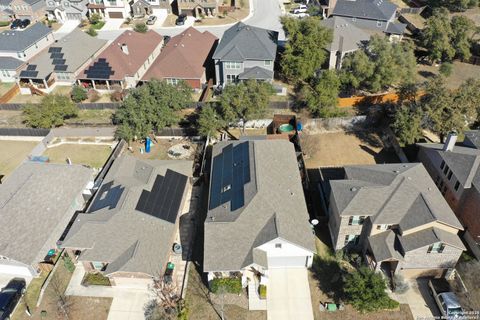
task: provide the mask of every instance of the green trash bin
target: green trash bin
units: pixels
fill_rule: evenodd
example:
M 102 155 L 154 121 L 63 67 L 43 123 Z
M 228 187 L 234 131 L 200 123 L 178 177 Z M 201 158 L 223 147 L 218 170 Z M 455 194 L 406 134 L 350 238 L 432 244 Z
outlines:
M 337 311 L 337 305 L 334 303 L 328 303 L 327 306 L 327 310 L 330 311 Z

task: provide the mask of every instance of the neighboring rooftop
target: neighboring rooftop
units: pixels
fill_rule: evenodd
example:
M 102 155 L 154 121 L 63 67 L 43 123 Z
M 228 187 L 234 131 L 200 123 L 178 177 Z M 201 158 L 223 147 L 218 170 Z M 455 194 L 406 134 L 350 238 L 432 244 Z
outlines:
M 340 214 L 346 216 L 359 214 L 371 217 L 373 224 L 399 225 L 403 232 L 434 221 L 462 230 L 462 226 L 421 163 L 411 163 L 409 164 L 388 164 L 345 167 L 345 180 L 330 180 L 331 191 Z
M 349 21 L 341 17 L 334 16 L 327 19 L 322 20 L 321 23 L 324 26 L 332 30 L 333 36 L 333 41 L 325 48 L 329 51 L 334 51 L 345 52 L 354 51 L 358 49 L 363 45 L 370 40 L 370 34 L 366 33 L 361 29 L 357 27 Z
M 21 71 L 19 76 L 23 78 L 46 79 L 52 72 L 59 72 L 74 73 L 94 56 L 107 44 L 107 40 L 102 40 L 88 35 L 77 28 L 70 33 L 53 44 L 31 59 L 26 67 Z
M 480 150 L 480 130 L 472 130 L 470 131 L 466 131 L 464 134 L 465 136 L 463 144 L 468 147 L 471 147 Z
M 287 140 L 248 140 L 250 141 L 220 142 L 213 147 L 209 205 L 205 224 L 204 271 L 227 271 L 238 270 L 254 262 L 261 265 L 265 265 L 264 257 L 255 248 L 275 238 L 281 238 L 314 253 L 314 243 L 297 162 L 294 146 Z
M 45 37 L 53 31 L 44 24 L 40 22 L 38 22 L 23 30 L 7 30 L 0 33 L 0 51 L 12 51 L 16 52 L 25 50 L 44 37 Z
M 118 158 L 114 162 L 86 213 L 78 216 L 66 237 L 61 247 L 81 249 L 80 261 L 100 261 L 108 263 L 105 273 L 110 274 L 117 272 L 138 272 L 153 276 L 159 275 L 165 266 L 172 247 L 177 228 L 175 224 L 183 208 L 187 190 L 188 179 L 192 171 L 192 161 L 166 160 L 140 160 L 129 155 L 125 155 Z
M 163 39 L 161 35 L 151 29 L 145 33 L 141 33 L 127 30 L 119 36 L 95 59 L 93 63 L 86 67 L 78 76 L 79 79 L 118 80 L 123 80 L 128 76 L 134 76 L 137 72 L 150 56 Z
M 205 71 L 205 65 L 210 61 L 208 61 L 217 39 L 214 35 L 207 31 L 201 32 L 192 27 L 190 27 L 176 36 L 172 37 L 144 76 L 144 80 L 168 78 L 193 79 L 201 79 Z
M 383 21 L 388 21 L 394 16 L 398 6 L 387 0 L 338 0 L 336 4 L 332 13 L 333 16 L 340 16 L 364 19 Z
M 93 170 L 79 165 L 67 165 L 26 162 L 16 169 L 0 186 L 0 255 L 27 264 L 35 264 L 43 260 L 49 250 L 56 247 L 56 242 L 61 236 L 73 215 L 73 205 L 89 182 L 93 180 Z
M 247 25 L 241 22 L 239 22 L 225 31 L 221 40 L 213 56 L 213 59 L 229 61 L 260 60 L 275 60 L 277 47 L 278 32 Z
M 25 62 L 15 58 L 11 57 L 0 57 L 0 69 L 3 70 L 15 70 L 25 63 Z

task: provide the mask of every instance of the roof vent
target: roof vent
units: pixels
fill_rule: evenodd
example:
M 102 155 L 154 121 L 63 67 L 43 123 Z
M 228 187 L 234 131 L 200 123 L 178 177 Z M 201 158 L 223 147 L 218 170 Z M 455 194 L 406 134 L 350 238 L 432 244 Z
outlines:
M 125 43 L 121 45 L 121 49 L 124 54 L 129 55 L 129 52 L 127 44 L 126 45 Z
M 412 180 L 412 179 L 409 175 L 407 178 L 408 180 Z
M 393 172 L 398 174 L 399 173 L 401 172 L 398 170 L 394 170 Z
M 353 192 L 357 191 L 357 188 L 356 187 L 353 187 L 349 190 Z

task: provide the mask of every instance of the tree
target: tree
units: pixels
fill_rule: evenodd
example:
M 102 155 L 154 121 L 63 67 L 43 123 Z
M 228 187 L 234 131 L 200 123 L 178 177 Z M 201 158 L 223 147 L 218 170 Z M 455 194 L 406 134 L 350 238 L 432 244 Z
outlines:
M 455 16 L 451 19 L 451 30 L 452 28 L 451 41 L 452 45 L 455 51 L 455 57 L 464 60 L 470 59 L 471 55 L 471 44 L 470 37 L 475 31 L 475 23 L 468 18 L 464 16 L 459 15 Z
M 386 285 L 385 281 L 380 274 L 375 272 L 367 267 L 363 266 L 356 271 L 347 275 L 345 279 L 344 291 L 350 303 L 358 310 L 362 312 L 370 312 L 385 309 L 392 309 L 398 307 L 399 303 L 388 296 L 386 292 Z
M 227 124 L 240 121 L 243 121 L 243 130 L 245 127 L 245 123 L 250 120 L 259 118 L 263 116 L 269 104 L 269 98 L 274 92 L 274 91 L 270 83 L 252 80 L 248 80 L 235 85 L 228 85 L 223 91 L 219 99 L 220 107 L 220 111 L 222 118 Z
M 456 91 L 454 98 L 454 103 L 462 108 L 462 112 L 466 121 L 469 123 L 478 122 L 480 114 L 480 80 L 471 78 L 464 81 Z
M 327 56 L 326 51 L 322 49 L 332 42 L 332 31 L 322 26 L 319 22 L 319 18 L 315 17 L 310 17 L 303 19 L 297 19 L 289 17 L 282 17 L 281 20 L 284 30 L 289 40 L 286 45 L 281 61 L 281 66 L 282 72 L 289 82 L 296 83 L 308 80 L 310 78 L 315 76 L 315 74 L 326 60 Z
M 417 107 L 413 102 L 407 102 L 402 105 L 396 110 L 395 117 L 392 127 L 398 139 L 400 144 L 406 145 L 415 143 L 422 135 L 422 113 L 421 109 Z
M 76 85 L 75 84 L 72 88 L 70 95 L 71 95 L 71 98 L 74 102 L 79 103 L 87 99 L 88 98 L 87 91 L 83 87 Z
M 445 62 L 441 64 L 439 70 L 440 74 L 445 77 L 449 77 L 452 74 L 453 70 L 453 64 L 448 62 Z
M 345 57 L 342 68 L 342 73 L 341 77 L 344 86 L 352 86 L 354 89 L 361 88 L 374 92 L 396 85 L 404 83 L 411 83 L 415 81 L 415 75 L 416 61 L 411 43 L 407 42 L 392 43 L 387 38 L 378 36 L 373 36 L 367 46 L 361 50 Z
M 92 27 L 88 27 L 90 28 L 85 32 L 89 35 L 93 37 L 97 36 L 98 34 L 96 30 Z
M 153 131 L 159 131 L 165 127 L 170 126 L 178 122 L 180 118 L 178 111 L 188 106 L 192 102 L 191 89 L 186 83 L 182 82 L 175 86 L 168 84 L 164 81 L 152 80 L 138 88 L 131 90 L 115 114 L 114 119 L 119 126 L 116 132 L 116 136 L 130 142 L 130 141 L 145 137 Z
M 63 125 L 65 120 L 69 118 L 76 117 L 78 114 L 78 108 L 69 97 L 55 94 L 51 94 L 43 97 L 40 104 L 27 104 L 23 110 L 25 118 L 25 123 L 29 126 L 36 128 L 51 128 Z
M 141 22 L 137 23 L 136 23 L 134 27 L 134 31 L 141 33 L 146 33 L 148 31 L 148 27 L 145 23 Z
M 56 311 L 59 316 L 64 319 L 69 319 L 70 313 L 73 306 L 73 301 L 69 296 L 65 294 L 65 285 L 57 272 L 54 272 L 51 279 L 46 291 L 55 303 L 56 307 Z
M 99 13 L 94 13 L 90 15 L 89 19 L 91 24 L 95 24 L 99 23 L 102 19 L 102 18 Z
M 452 31 L 449 16 L 449 11 L 445 8 L 434 9 L 433 15 L 426 20 L 425 27 L 422 32 L 422 46 L 429 49 L 429 58 L 431 62 L 450 60 L 455 56 L 455 49 L 451 43 Z
M 301 95 L 309 110 L 314 116 L 327 117 L 337 116 L 339 113 L 337 106 L 337 102 L 340 85 L 340 80 L 335 71 L 331 70 L 327 70 L 322 72 L 320 76 L 311 80 L 311 84 L 304 85 L 301 92 Z
M 218 130 L 224 127 L 224 123 L 220 116 L 214 107 L 210 105 L 206 105 L 201 111 L 198 119 L 199 133 L 203 136 L 215 136 Z

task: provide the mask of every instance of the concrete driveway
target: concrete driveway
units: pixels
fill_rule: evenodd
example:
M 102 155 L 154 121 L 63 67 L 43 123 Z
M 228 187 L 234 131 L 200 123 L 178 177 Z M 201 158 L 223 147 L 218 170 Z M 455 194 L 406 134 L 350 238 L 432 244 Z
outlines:
M 112 30 L 114 31 L 118 31 L 120 30 L 120 26 L 123 24 L 124 20 L 125 19 L 107 19 L 105 23 L 101 30 L 104 31 L 108 31 Z M 121 31 L 125 31 L 127 29 L 121 29 Z
M 267 320 L 313 320 L 313 314 L 310 291 L 309 287 L 307 269 L 305 268 L 279 268 L 279 269 L 269 269 L 269 278 L 267 290 Z
M 436 317 L 441 316 L 433 298 L 429 293 L 428 288 L 428 278 L 419 278 L 417 279 L 406 279 L 409 285 L 409 289 L 403 294 L 399 294 L 391 293 L 392 298 L 403 304 L 408 304 L 412 312 L 414 319 L 434 319 Z

